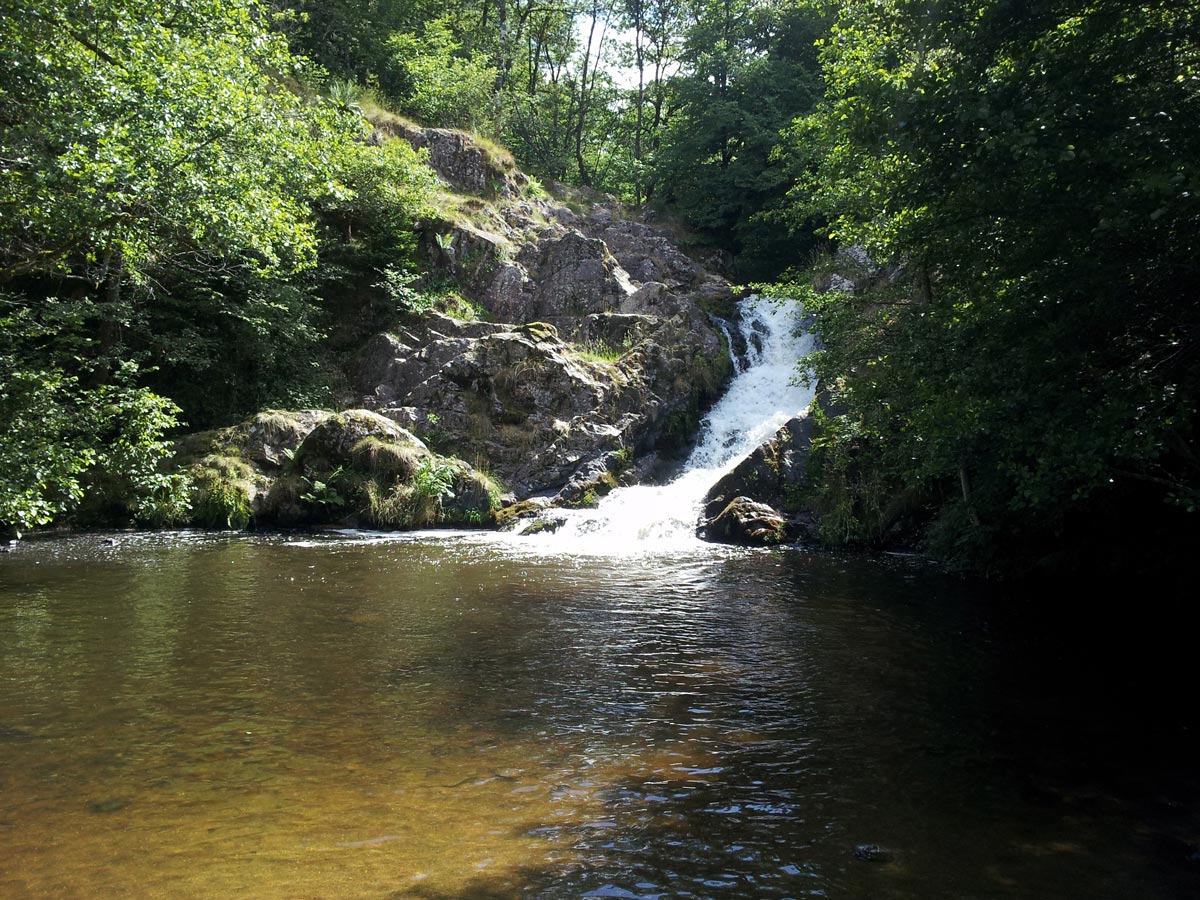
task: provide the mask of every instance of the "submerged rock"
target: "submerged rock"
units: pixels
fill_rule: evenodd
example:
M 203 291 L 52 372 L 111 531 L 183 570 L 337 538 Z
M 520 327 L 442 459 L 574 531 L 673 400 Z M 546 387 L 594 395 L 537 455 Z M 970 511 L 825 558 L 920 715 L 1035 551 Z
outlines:
M 96 814 L 109 814 L 123 810 L 129 807 L 133 802 L 132 798 L 126 797 L 114 797 L 103 800 L 89 803 L 87 807 L 90 812 Z
M 853 851 L 853 856 L 857 859 L 862 861 L 878 863 L 884 863 L 892 861 L 894 857 L 893 851 L 887 848 L 877 844 L 859 844 Z

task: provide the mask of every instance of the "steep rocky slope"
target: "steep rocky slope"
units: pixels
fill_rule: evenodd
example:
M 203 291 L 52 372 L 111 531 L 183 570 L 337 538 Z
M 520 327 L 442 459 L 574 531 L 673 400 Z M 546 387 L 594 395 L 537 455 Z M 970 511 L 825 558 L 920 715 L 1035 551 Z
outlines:
M 538 195 L 524 176 L 497 164 L 487 150 L 459 133 L 392 125 L 391 131 L 430 151 L 430 162 L 453 190 L 451 212 L 422 226 L 421 245 L 431 272 L 448 275 L 487 312 L 487 321 L 465 322 L 435 315 L 370 340 L 361 355 L 357 381 L 363 404 L 419 433 L 435 435 L 439 446 L 453 447 L 457 456 L 488 469 L 519 496 L 559 488 L 610 452 L 625 451 L 634 456 L 678 449 L 691 437 L 702 411 L 720 391 L 731 372 L 728 349 L 711 313 L 730 308 L 731 291 L 725 280 L 682 252 L 667 236 L 644 221 L 629 218 L 611 198 L 557 192 L 560 199 Z
M 445 185 L 440 214 L 419 225 L 426 284 L 451 282 L 479 313 L 467 320 L 433 312 L 403 316 L 399 325 L 365 339 L 351 369 L 357 395 L 341 414 L 271 412 L 231 428 L 194 436 L 182 445 L 181 461 L 197 480 L 204 524 L 341 522 L 397 527 L 431 524 L 492 524 L 502 507 L 539 494 L 538 504 L 587 505 L 621 481 L 633 481 L 688 445 L 705 408 L 719 395 L 733 369 L 717 316 L 734 311 L 729 284 L 647 221 L 630 217 L 613 199 L 555 188 L 551 197 L 494 149 L 460 132 L 418 128 L 392 118 L 378 123 L 372 141 L 403 139 L 424 150 Z

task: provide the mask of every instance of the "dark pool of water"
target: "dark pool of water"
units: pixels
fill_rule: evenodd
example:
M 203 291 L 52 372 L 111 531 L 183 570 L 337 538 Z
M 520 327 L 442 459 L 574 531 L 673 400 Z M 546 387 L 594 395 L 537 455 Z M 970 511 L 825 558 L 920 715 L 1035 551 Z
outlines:
M 1143 639 L 1046 617 L 1031 597 L 1003 597 L 897 562 L 802 553 L 705 551 L 668 559 L 580 559 L 531 556 L 493 536 L 421 538 L 116 535 L 29 542 L 0 558 L 0 898 L 801 898 L 1178 898 L 1200 896 L 1200 806 L 1190 662 L 1178 665 L 1179 641 L 1148 657 Z M 1117 613 L 1079 604 L 1089 625 Z M 1130 598 L 1123 614 L 1136 623 L 1146 598 Z M 887 849 L 880 861 L 864 860 L 863 844 Z

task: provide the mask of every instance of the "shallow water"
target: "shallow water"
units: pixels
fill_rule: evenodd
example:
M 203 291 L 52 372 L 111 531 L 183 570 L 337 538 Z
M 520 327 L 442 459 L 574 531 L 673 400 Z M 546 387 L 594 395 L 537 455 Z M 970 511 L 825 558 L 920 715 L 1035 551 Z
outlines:
M 573 897 L 1172 898 L 1200 895 L 1200 829 L 1194 731 L 1183 705 L 1145 703 L 1144 664 L 1081 641 L 1076 650 L 1011 610 L 1014 603 L 900 562 L 707 548 L 684 554 L 616 559 L 545 555 L 502 535 L 120 536 L 29 541 L 0 558 L 0 898 L 432 898 Z M 868 863 L 853 854 L 864 843 L 887 847 L 890 860 Z

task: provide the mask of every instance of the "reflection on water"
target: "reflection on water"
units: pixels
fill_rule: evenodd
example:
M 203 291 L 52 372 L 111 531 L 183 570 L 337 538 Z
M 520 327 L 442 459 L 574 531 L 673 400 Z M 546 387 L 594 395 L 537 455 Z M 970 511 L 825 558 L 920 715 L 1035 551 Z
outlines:
M 1136 753 L 1142 740 L 1178 741 L 1169 721 L 1120 726 L 1078 703 L 1089 681 L 1055 682 L 1053 656 L 1014 641 L 973 591 L 903 566 L 811 555 L 705 549 L 684 556 L 614 560 L 530 556 L 492 536 L 284 538 L 123 534 L 26 544 L 0 560 L 0 898 L 51 898 L 951 897 L 1164 898 L 1191 896 L 1200 888 L 1195 773 L 1185 752 Z M 887 862 L 862 862 L 853 851 L 865 843 L 888 848 Z M 1110 736 L 1133 729 L 1128 746 Z

